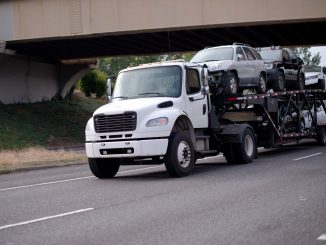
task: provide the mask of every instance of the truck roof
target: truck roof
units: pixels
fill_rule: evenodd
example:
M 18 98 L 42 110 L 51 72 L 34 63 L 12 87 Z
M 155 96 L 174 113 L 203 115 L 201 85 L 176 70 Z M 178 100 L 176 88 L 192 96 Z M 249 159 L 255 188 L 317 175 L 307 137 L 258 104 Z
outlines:
M 118 73 L 122 72 L 139 69 L 154 67 L 165 66 L 177 65 L 180 66 L 199 66 L 198 64 L 187 62 L 183 60 L 180 59 L 176 60 L 164 61 L 152 63 L 141 64 L 137 66 L 125 68 Z

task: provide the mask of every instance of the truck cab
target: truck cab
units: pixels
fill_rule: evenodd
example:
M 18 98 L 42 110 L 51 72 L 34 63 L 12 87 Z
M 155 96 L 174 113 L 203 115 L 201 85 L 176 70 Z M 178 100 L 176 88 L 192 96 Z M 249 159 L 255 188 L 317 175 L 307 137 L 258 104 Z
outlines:
M 182 144 L 178 148 L 176 153 L 180 160 L 185 166 L 193 165 L 195 158 L 194 153 L 197 149 L 196 140 L 194 130 L 208 128 L 208 120 L 209 102 L 208 91 L 201 66 L 179 61 L 175 61 L 140 66 L 123 70 L 118 75 L 113 94 L 109 103 L 96 110 L 86 126 L 86 152 L 89 159 L 91 169 L 97 177 L 106 177 L 114 175 L 122 162 L 132 164 L 142 164 L 163 161 L 168 150 L 171 136 L 180 138 Z M 181 135 L 176 132 L 187 131 Z M 107 167 L 111 172 L 104 168 Z

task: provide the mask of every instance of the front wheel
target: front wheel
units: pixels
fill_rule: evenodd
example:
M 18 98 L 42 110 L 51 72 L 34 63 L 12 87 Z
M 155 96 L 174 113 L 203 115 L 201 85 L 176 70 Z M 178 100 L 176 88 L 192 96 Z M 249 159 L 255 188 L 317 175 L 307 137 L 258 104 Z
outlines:
M 188 175 L 192 170 L 194 166 L 195 162 L 195 154 L 193 145 L 188 132 L 177 132 L 171 134 L 170 138 L 167 152 L 165 160 L 165 165 L 168 173 L 173 177 L 180 177 Z
M 274 82 L 273 86 L 273 90 L 276 92 L 283 92 L 285 89 L 285 78 L 283 73 L 282 72 L 278 72 L 278 76 L 276 81 Z
M 229 72 L 228 75 L 228 79 L 227 83 L 225 87 L 225 94 L 234 95 L 238 93 L 238 80 L 235 74 L 231 72 Z
M 119 170 L 120 164 L 117 160 L 113 159 L 103 158 L 89 158 L 88 160 L 90 169 L 93 174 L 97 177 L 101 179 L 106 178 L 111 178 L 115 176 Z
M 258 87 L 256 88 L 256 92 L 259 94 L 263 94 L 267 92 L 267 86 L 266 77 L 262 74 L 260 74 Z
M 297 85 L 297 89 L 302 90 L 306 89 L 305 88 L 305 79 L 303 74 L 300 74 L 299 76 L 299 80 Z

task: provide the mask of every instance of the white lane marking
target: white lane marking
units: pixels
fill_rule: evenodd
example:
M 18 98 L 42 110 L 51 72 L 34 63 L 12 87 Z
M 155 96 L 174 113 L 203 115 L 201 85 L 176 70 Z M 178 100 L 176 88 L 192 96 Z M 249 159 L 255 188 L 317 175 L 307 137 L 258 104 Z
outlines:
M 323 235 L 319 236 L 317 240 L 324 241 L 326 241 L 326 234 L 321 234 Z
M 295 161 L 296 161 L 311 157 L 316 156 L 322 154 L 320 151 L 319 153 L 317 153 L 310 155 L 302 157 L 295 159 L 292 160 Z
M 47 185 L 55 184 L 60 183 L 73 181 L 86 179 L 95 177 L 93 176 L 85 176 L 87 177 L 82 177 L 78 178 L 68 179 L 56 181 L 40 183 L 28 185 L 19 186 L 6 188 L 0 189 L 0 191 L 4 191 L 18 189 L 26 188 L 31 187 Z
M 47 216 L 42 218 L 30 220 L 28 221 L 24 221 L 19 223 L 11 224 L 3 226 L 0 227 L 0 230 L 2 230 L 14 227 L 31 224 L 32 223 L 34 223 L 51 219 L 57 218 L 74 214 L 90 211 L 95 209 L 93 208 L 85 208 L 87 209 L 82 209 L 70 212 L 59 214 L 51 216 Z
M 13 187 L 5 188 L 0 189 L 0 191 L 3 191 L 12 190 L 26 188 L 40 186 L 48 185 L 61 183 L 74 181 L 87 179 L 96 177 L 92 175 L 93 176 L 88 176 L 76 178 L 61 180 L 56 181 L 39 183 L 35 184 L 28 185 L 18 186 Z M 163 165 L 158 165 L 160 166 L 149 167 L 136 169 L 123 171 L 117 173 L 120 174 L 132 172 L 144 170 L 161 167 Z

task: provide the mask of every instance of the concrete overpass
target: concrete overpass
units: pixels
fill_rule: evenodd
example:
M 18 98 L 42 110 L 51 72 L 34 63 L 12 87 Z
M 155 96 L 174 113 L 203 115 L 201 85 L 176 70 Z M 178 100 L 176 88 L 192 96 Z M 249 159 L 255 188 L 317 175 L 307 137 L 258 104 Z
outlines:
M 56 94 L 65 96 L 71 84 L 88 70 L 89 65 L 84 64 L 66 65 L 61 60 L 106 56 L 137 54 L 147 54 L 197 50 L 207 46 L 212 46 L 240 42 L 244 42 L 254 46 L 283 45 L 325 45 L 326 21 L 326 0 L 320 0 L 203 0 L 47 0 L 0 0 L 0 39 L 2 43 L 0 58 L 0 100 L 4 103 L 37 101 L 25 91 L 23 98 L 12 94 L 5 100 L 3 94 L 14 79 L 16 85 L 12 85 L 10 92 L 14 86 L 22 88 L 28 83 L 34 82 L 33 73 L 39 80 L 36 87 L 45 83 L 52 84 L 53 91 L 43 98 L 47 99 Z M 17 70 L 15 63 L 23 63 L 23 68 Z M 20 78 L 14 78 L 13 73 L 21 74 Z M 19 86 L 20 81 L 25 79 L 24 86 Z M 50 79 L 47 74 L 52 74 Z M 11 65 L 8 59 L 12 61 Z

